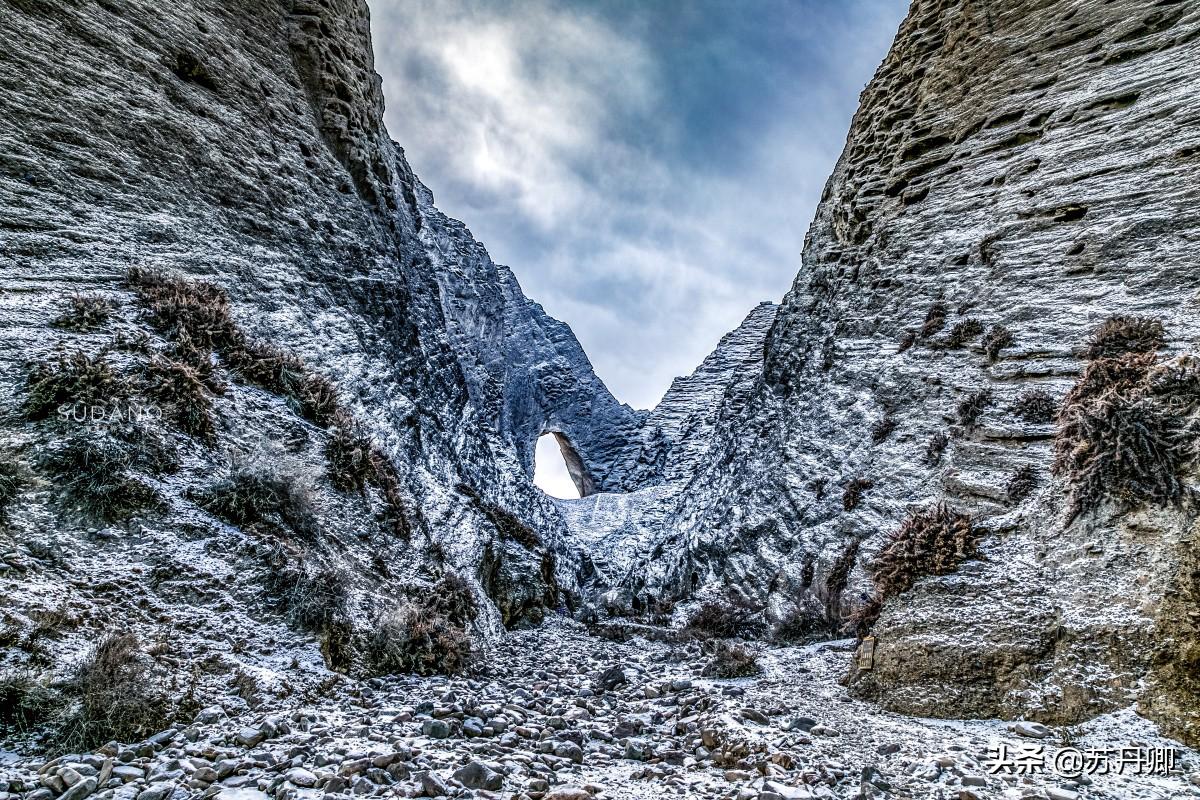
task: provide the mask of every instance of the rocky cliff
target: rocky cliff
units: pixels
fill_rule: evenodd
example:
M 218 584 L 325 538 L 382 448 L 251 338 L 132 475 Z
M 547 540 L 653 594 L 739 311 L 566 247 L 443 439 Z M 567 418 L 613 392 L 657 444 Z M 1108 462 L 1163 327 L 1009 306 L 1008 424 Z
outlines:
M 33 630 L 38 615 L 75 605 L 86 612 L 65 643 L 94 639 L 114 612 L 152 628 L 154 615 L 135 610 L 140 601 L 189 619 L 214 608 L 236 609 L 242 621 L 198 630 L 204 640 L 285 622 L 285 604 L 262 582 L 279 565 L 262 554 L 282 546 L 306 571 L 348 573 L 347 623 L 361 632 L 397 598 L 453 572 L 469 580 L 481 608 L 480 629 L 492 634 L 571 601 L 577 556 L 557 543 L 562 526 L 556 507 L 531 484 L 533 446 L 539 434 L 553 430 L 569 440 L 582 493 L 609 488 L 608 468 L 645 416 L 616 402 L 594 373 L 572 332 L 524 296 L 512 272 L 494 264 L 464 225 L 441 214 L 382 125 L 383 97 L 373 66 L 367 6 L 359 0 L 281 3 L 14 2 L 0 4 L 7 44 L 0 59 L 0 381 L 4 386 L 3 458 L 12 489 L 4 493 L 10 607 L 5 619 L 14 632 Z M 203 501 L 211 490 L 244 485 L 255 469 L 305 494 L 304 525 L 291 525 L 273 495 L 264 516 Z M 95 442 L 113 446 L 105 469 L 113 481 L 64 489 L 67 459 L 99 465 Z M 64 577 L 86 583 L 116 566 L 121 600 L 99 600 L 83 585 L 61 597 Z M 121 403 L 146 406 L 180 424 L 112 426 Z M 133 512 L 110 508 L 114 496 L 131 493 L 149 501 Z M 179 585 L 143 580 L 151 574 L 177 575 Z M 146 458 L 146 437 L 154 438 L 160 458 Z
M 749 401 L 719 415 L 718 442 L 677 502 L 663 538 L 683 537 L 662 583 L 681 593 L 703 583 L 713 592 L 745 595 L 779 621 L 798 612 L 806 629 L 836 631 L 871 600 L 885 550 L 913 510 L 944 504 L 969 517 L 980 555 L 886 599 L 871 632 L 877 637 L 874 668 L 855 675 L 851 690 L 904 713 L 1077 721 L 1135 701 L 1176 735 L 1196 740 L 1195 645 L 1195 509 L 1149 492 L 1112 493 L 1075 515 L 1072 470 L 1064 464 L 1063 398 L 1096 356 L 1094 334 L 1114 316 L 1166 333 L 1143 348 L 1186 373 L 1197 338 L 1195 172 L 1200 144 L 1192 74 L 1179 68 L 1200 56 L 1200 10 L 1181 2 L 969 2 L 917 0 L 868 88 L 808 235 L 801 269 L 767 336 L 764 369 Z M 1121 458 L 1186 482 L 1194 481 L 1193 443 L 1180 460 L 1126 452 Z M 1194 392 L 1190 390 L 1158 424 L 1183 432 L 1194 423 Z

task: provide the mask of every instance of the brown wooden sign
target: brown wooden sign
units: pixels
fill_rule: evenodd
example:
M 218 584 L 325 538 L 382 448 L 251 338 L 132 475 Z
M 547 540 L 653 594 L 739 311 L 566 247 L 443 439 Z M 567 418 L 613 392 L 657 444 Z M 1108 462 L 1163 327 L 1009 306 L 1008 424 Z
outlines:
M 856 659 L 858 670 L 871 670 L 873 667 L 876 638 L 874 635 L 865 637 L 859 646 Z

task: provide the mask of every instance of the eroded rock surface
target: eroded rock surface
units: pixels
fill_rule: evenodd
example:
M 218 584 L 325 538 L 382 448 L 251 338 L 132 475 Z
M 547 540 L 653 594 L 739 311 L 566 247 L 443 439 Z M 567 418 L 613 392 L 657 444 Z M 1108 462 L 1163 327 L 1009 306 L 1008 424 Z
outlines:
M 767 337 L 764 374 L 742 411 L 721 416 L 714 453 L 681 496 L 663 541 L 686 539 L 663 583 L 681 593 L 697 580 L 717 593 L 733 588 L 778 614 L 797 606 L 820 625 L 836 628 L 870 595 L 869 564 L 910 507 L 947 501 L 983 526 L 983 559 L 888 602 L 874 630 L 878 638 L 876 668 L 857 677 L 852 690 L 907 713 L 1011 717 L 1024 714 L 1072 722 L 1131 702 L 1143 677 L 1174 673 L 1142 706 L 1179 735 L 1195 736 L 1194 688 L 1184 689 L 1176 661 L 1195 647 L 1194 614 L 1182 622 L 1176 596 L 1193 596 L 1194 509 L 1149 508 L 1128 511 L 1113 503 L 1069 521 L 1067 487 L 1051 475 L 1053 423 L 1028 423 L 1013 410 L 1023 392 L 1037 389 L 1060 401 L 1083 367 L 1082 346 L 1099 323 L 1118 313 L 1157 317 L 1168 329 L 1167 354 L 1191 351 L 1198 332 L 1194 307 L 1195 171 L 1200 135 L 1192 105 L 1196 79 L 1178 67 L 1200 56 L 1200 10 L 1187 3 L 1016 2 L 987 4 L 915 1 L 888 56 L 867 89 L 807 239 L 802 268 Z M 1026 499 L 1010 499 L 1008 485 L 1022 469 L 1037 485 Z M 855 503 L 844 490 L 853 481 L 866 481 Z M 959 410 L 973 396 L 981 414 Z

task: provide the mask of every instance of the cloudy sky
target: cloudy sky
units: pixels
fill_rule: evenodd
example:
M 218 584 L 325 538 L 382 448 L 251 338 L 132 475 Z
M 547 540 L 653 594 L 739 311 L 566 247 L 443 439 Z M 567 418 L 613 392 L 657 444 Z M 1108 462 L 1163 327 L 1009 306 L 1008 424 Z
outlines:
M 383 75 L 388 127 L 444 212 L 465 222 L 497 262 L 512 266 L 527 294 L 572 327 L 600 375 L 619 399 L 642 409 L 656 404 L 675 376 L 687 374 L 761 300 L 780 300 L 798 269 L 803 237 L 826 178 L 841 150 L 859 94 L 885 53 L 908 4 L 902 0 L 370 0 L 378 71 Z

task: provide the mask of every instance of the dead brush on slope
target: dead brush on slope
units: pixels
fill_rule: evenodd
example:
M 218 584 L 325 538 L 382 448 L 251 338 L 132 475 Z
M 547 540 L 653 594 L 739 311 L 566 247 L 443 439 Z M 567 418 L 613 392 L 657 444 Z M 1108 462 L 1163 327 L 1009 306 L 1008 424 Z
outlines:
M 702 676 L 726 679 L 731 679 L 751 676 L 761 673 L 762 669 L 758 663 L 757 655 L 742 644 L 729 642 L 722 640 L 716 642 L 712 657 L 702 670 Z
M 401 488 L 400 476 L 393 462 L 369 438 L 361 425 L 347 411 L 339 410 L 332 417 L 329 437 L 325 446 L 328 477 L 336 489 L 345 492 L 363 492 L 369 484 L 377 487 L 385 504 L 381 522 L 402 540 L 411 539 L 412 529 Z
M 855 510 L 860 503 L 862 498 L 867 491 L 873 487 L 873 481 L 861 477 L 857 477 L 847 482 L 844 488 L 842 497 L 844 510 L 848 512 Z
M 956 323 L 951 330 L 946 339 L 946 346 L 950 348 L 957 348 L 965 346 L 978 339 L 984 332 L 984 326 L 980 321 L 974 318 L 967 318 Z
M 285 615 L 290 623 L 299 628 L 319 633 L 324 633 L 342 624 L 349 608 L 351 587 L 349 574 L 341 567 L 330 560 L 315 553 L 278 546 L 268 555 L 265 588 L 274 609 Z
M 90 749 L 111 741 L 136 742 L 167 727 L 171 718 L 170 706 L 164 683 L 156 677 L 134 634 L 107 634 L 79 664 L 70 684 L 71 690 L 79 699 L 79 706 L 63 726 L 62 737 L 65 745 Z
M 970 429 L 976 426 L 985 409 L 991 404 L 993 397 L 992 391 L 985 387 L 974 391 L 965 397 L 959 404 L 957 408 L 957 416 L 959 424 L 964 428 Z
M 978 555 L 977 547 L 980 536 L 968 515 L 955 512 L 943 503 L 924 510 L 914 510 L 891 536 L 870 564 L 875 591 L 872 599 L 852 616 L 850 622 L 861 637 L 870 629 L 887 599 L 909 590 L 921 577 L 950 574 L 957 570 L 961 563 Z
M 0 460 L 0 526 L 7 522 L 9 508 L 15 500 L 24 484 L 24 480 L 16 463 L 8 460 Z M 7 454 L 4 458 L 8 458 Z
M 944 431 L 938 430 L 931 435 L 926 445 L 923 458 L 926 465 L 933 467 L 940 463 L 945 450 L 949 443 L 950 439 L 949 435 Z
M 149 397 L 159 402 L 164 417 L 175 423 L 185 433 L 210 446 L 216 442 L 216 432 L 210 388 L 201 372 L 189 363 L 154 353 L 142 371 L 142 379 Z
M 799 604 L 790 610 L 778 623 L 772 632 L 773 637 L 777 642 L 797 643 L 806 644 L 815 641 L 828 639 L 831 632 L 828 621 L 820 610 L 807 608 Z
M 1108 319 L 1097 328 L 1089 342 L 1084 354 L 1086 358 L 1091 359 L 1116 357 L 1129 353 L 1148 353 L 1159 349 L 1165 344 L 1165 330 L 1163 324 L 1157 319 L 1145 317 L 1117 315 Z
M 1015 345 L 1015 338 L 1011 331 L 1001 324 L 995 324 L 988 331 L 982 340 L 982 344 L 989 361 L 997 361 L 1002 350 Z
M 471 499 L 472 503 L 483 513 L 502 536 L 516 542 L 528 550 L 536 550 L 543 545 L 540 535 L 513 513 L 496 504 L 485 501 L 475 488 L 466 484 L 458 484 L 455 490 Z
M 457 674 L 465 671 L 473 661 L 473 646 L 468 632 L 431 606 L 409 601 L 382 615 L 377 623 L 368 645 L 368 654 L 373 671 L 379 674 L 416 674 L 420 675 Z
M 939 331 L 944 327 L 948 310 L 945 303 L 939 301 L 932 304 L 927 313 L 920 332 L 922 338 L 931 336 Z
M 158 472 L 174 466 L 173 455 L 149 432 L 143 431 L 134 435 L 147 437 L 140 441 L 121 440 L 107 431 L 80 430 L 61 440 L 53 442 L 39 455 L 38 465 L 52 480 L 60 495 L 59 499 L 65 509 L 108 523 L 121 521 L 138 512 L 159 507 L 162 501 L 157 492 L 132 474 L 136 471 Z
M 1053 421 L 1059 405 L 1048 392 L 1042 389 L 1028 389 L 1021 393 L 1015 402 L 1011 410 L 1025 422 L 1039 424 Z
M 134 387 L 132 380 L 117 372 L 109 361 L 106 353 L 102 351 L 90 357 L 81 350 L 66 354 L 60 354 L 47 363 L 33 365 L 28 373 L 25 386 L 26 394 L 22 409 L 25 418 L 33 421 L 45 419 L 63 405 L 73 404 L 83 407 L 99 407 L 110 408 L 114 403 L 130 396 Z
M 1007 499 L 1012 503 L 1018 503 L 1028 497 L 1036 488 L 1038 484 L 1036 472 L 1031 465 L 1024 465 L 1016 470 L 1006 483 L 1005 492 Z
M 64 707 L 66 702 L 61 693 L 49 687 L 33 671 L 15 670 L 0 674 L 0 736 L 26 733 L 50 722 Z
M 1131 505 L 1139 503 L 1178 504 L 1191 495 L 1183 480 L 1184 471 L 1198 458 L 1197 438 L 1200 433 L 1200 361 L 1191 355 L 1159 363 L 1154 353 L 1128 353 L 1091 362 L 1065 399 L 1058 415 L 1054 472 L 1069 481 L 1071 504 L 1069 521 L 1083 511 L 1095 509 L 1107 498 Z
M 452 623 L 466 628 L 479 614 L 479 607 L 474 594 L 466 581 L 457 573 L 447 572 L 432 589 L 428 595 L 428 605 L 432 611 L 445 617 Z
M 340 491 L 362 491 L 375 476 L 375 467 L 372 460 L 373 446 L 360 425 L 348 412 L 340 411 L 334 415 L 330 429 L 330 436 L 325 447 L 325 453 L 330 481 Z
M 893 411 L 887 410 L 882 417 L 873 424 L 871 428 L 871 439 L 874 444 L 879 444 L 886 440 L 896 428 L 898 424 L 897 420 Z
M 749 601 L 735 594 L 731 594 L 721 600 L 706 600 L 689 617 L 684 629 L 689 634 L 698 638 L 731 638 L 741 636 L 749 636 L 761 626 L 756 618 L 761 610 Z
M 197 495 L 197 502 L 209 512 L 239 527 L 266 524 L 282 526 L 308 542 L 316 539 L 319 531 L 309 487 L 296 476 L 285 474 L 265 463 L 246 463 L 234 468 L 231 474 Z
M 76 293 L 68 297 L 68 308 L 64 313 L 51 322 L 54 327 L 75 332 L 90 332 L 102 326 L 108 322 L 116 308 L 114 303 L 103 295 Z
M 217 352 L 229 366 L 248 381 L 284 397 L 305 418 L 321 426 L 329 425 L 338 407 L 336 390 L 331 381 L 310 369 L 300 358 L 269 343 L 248 337 L 233 320 L 231 303 L 225 290 L 206 281 L 192 280 L 155 271 L 133 268 L 127 274 L 127 283 L 148 310 L 150 322 L 194 362 L 202 362 L 206 353 Z

